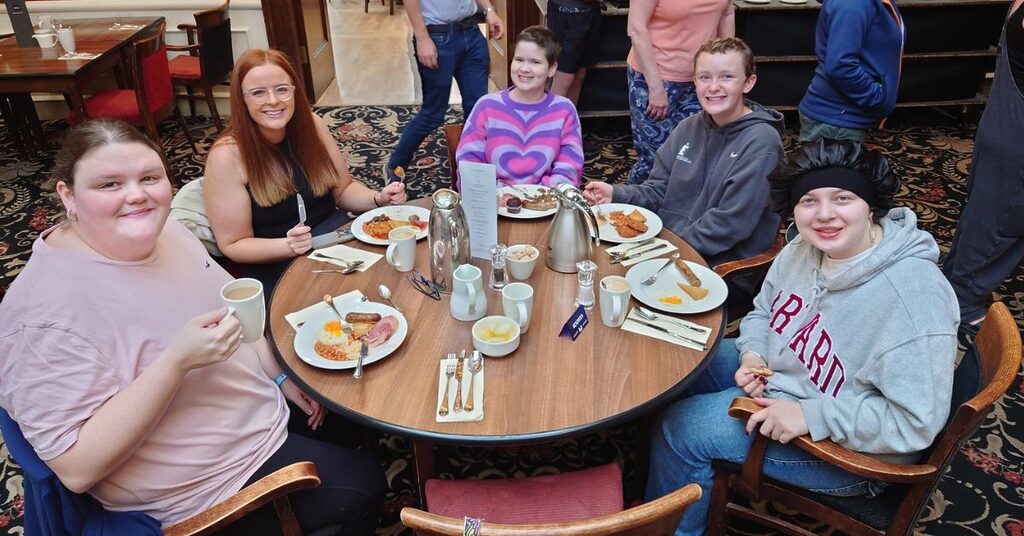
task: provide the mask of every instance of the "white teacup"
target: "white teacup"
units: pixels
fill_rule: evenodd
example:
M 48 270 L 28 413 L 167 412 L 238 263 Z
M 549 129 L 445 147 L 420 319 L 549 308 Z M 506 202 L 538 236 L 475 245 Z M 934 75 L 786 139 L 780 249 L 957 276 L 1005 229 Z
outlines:
M 41 32 L 33 34 L 33 38 L 36 39 L 40 47 L 44 49 L 53 48 L 57 42 L 57 34 L 50 32 Z
M 477 321 L 472 328 L 473 347 L 487 357 L 500 357 L 510 354 L 518 348 L 520 341 L 520 330 L 518 324 L 510 318 L 503 316 L 488 316 Z
M 241 325 L 243 342 L 252 343 L 257 341 L 263 336 L 266 315 L 262 284 L 259 280 L 251 278 L 242 278 L 229 282 L 221 288 L 221 300 L 228 308 L 228 315 L 235 315 Z
M 527 332 L 532 316 L 534 297 L 534 291 L 532 287 L 526 283 L 516 282 L 505 285 L 501 292 L 502 298 L 503 315 L 518 323 L 521 333 L 525 334 Z
M 630 284 L 624 277 L 614 275 L 603 277 L 599 286 L 601 320 L 606 326 L 613 327 L 621 326 L 625 321 L 630 295 Z
M 57 35 L 62 47 L 68 54 L 76 54 L 76 46 L 75 37 L 72 28 L 59 28 L 57 31 Z
M 387 262 L 393 266 L 400 272 L 409 272 L 415 267 L 416 245 L 418 229 L 408 226 L 393 228 L 388 234 L 389 244 L 385 255 Z
M 453 289 L 450 301 L 450 311 L 454 318 L 461 321 L 467 321 L 478 320 L 486 314 L 487 306 L 487 297 L 483 289 L 482 272 L 479 267 L 469 264 L 462 264 L 453 271 Z
M 538 248 L 528 244 L 516 244 L 509 247 L 507 251 L 506 262 L 507 269 L 512 278 L 519 280 L 526 280 L 532 275 L 540 255 Z

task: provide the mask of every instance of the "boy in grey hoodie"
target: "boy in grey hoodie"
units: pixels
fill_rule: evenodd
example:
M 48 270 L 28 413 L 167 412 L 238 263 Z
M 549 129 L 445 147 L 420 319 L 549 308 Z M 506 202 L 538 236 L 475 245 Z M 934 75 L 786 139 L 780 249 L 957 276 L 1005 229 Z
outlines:
M 783 118 L 780 113 L 743 99 L 757 81 L 751 49 L 739 38 L 715 38 L 701 47 L 695 57 L 695 86 L 703 111 L 682 121 L 658 151 L 650 177 L 642 184 L 613 186 L 603 182 L 589 182 L 585 188 L 587 196 L 595 204 L 612 202 L 638 205 L 656 212 L 665 226 L 698 251 L 711 266 L 761 254 L 774 243 L 780 217 L 770 210 L 767 176 L 783 157 L 781 137 Z
M 693 395 L 670 407 L 653 433 L 648 498 L 659 497 L 689 482 L 698 482 L 710 499 L 713 458 L 742 463 L 755 431 L 779 441 L 769 446 L 762 471 L 768 476 L 813 491 L 844 496 L 877 494 L 879 484 L 839 469 L 785 443 L 797 436 L 809 435 L 812 440 L 830 439 L 845 447 L 896 462 L 912 462 L 929 446 L 945 423 L 949 411 L 959 317 L 955 295 L 936 265 L 939 252 L 933 237 L 916 227 L 916 216 L 909 208 L 889 208 L 898 183 L 882 156 L 852 143 L 820 140 L 803 147 L 790 164 L 772 177 L 773 206 L 781 210 L 793 209 L 800 236 L 784 248 L 774 262 L 735 343 L 724 341 L 707 369 L 687 394 Z M 703 533 L 709 498 L 688 509 L 676 535 Z M 727 416 L 727 409 L 734 397 L 751 395 L 763 408 L 746 423 Z M 769 378 L 751 369 L 766 367 L 775 372 Z

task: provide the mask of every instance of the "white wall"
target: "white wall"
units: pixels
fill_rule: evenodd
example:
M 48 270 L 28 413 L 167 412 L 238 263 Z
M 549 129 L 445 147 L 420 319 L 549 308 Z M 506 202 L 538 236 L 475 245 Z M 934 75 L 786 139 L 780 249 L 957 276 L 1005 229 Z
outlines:
M 43 14 L 60 19 L 154 16 L 164 16 L 167 22 L 167 43 L 172 44 L 187 44 L 186 33 L 177 29 L 177 24 L 188 23 L 194 24 L 193 12 L 221 5 L 221 0 L 52 0 L 48 1 L 27 1 L 27 7 L 34 23 Z M 260 0 L 232 0 L 230 7 L 233 50 L 236 58 L 249 48 L 268 48 L 268 40 Z M 45 119 L 66 117 L 68 109 L 61 94 L 33 94 L 39 116 Z M 227 86 L 215 87 L 218 109 L 222 116 L 227 115 L 229 110 Z M 0 3 L 0 33 L 12 32 L 5 6 Z M 197 113 L 207 113 L 201 98 L 197 101 Z M 184 113 L 188 113 L 187 100 L 181 98 L 179 104 Z M 175 87 L 179 94 L 184 94 L 183 88 Z

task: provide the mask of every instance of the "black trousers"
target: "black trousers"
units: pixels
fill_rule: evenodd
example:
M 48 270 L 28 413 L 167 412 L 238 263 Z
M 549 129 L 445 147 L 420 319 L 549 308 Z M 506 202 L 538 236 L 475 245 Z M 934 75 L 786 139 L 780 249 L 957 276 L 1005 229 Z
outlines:
M 386 481 L 383 470 L 372 454 L 342 445 L 362 443 L 363 435 L 362 430 L 333 414 L 329 414 L 323 426 L 315 432 L 309 430 L 306 421 L 307 415 L 290 403 L 291 414 L 288 439 L 257 471 L 247 482 L 246 486 L 279 469 L 298 461 L 311 461 L 315 463 L 321 479 L 320 487 L 299 491 L 288 495 L 291 505 L 305 535 L 370 535 L 374 533 L 384 500 Z M 268 505 L 239 520 L 220 533 L 230 535 L 280 535 L 280 526 L 272 505 Z

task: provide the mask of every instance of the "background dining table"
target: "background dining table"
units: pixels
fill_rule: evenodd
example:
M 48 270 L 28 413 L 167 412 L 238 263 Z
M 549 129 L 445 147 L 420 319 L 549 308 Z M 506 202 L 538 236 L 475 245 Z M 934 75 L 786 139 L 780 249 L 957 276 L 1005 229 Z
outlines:
M 125 45 L 141 34 L 162 21 L 164 17 L 109 17 L 91 19 L 61 19 L 62 26 L 73 28 L 77 52 L 95 54 L 96 57 L 66 60 L 59 59 L 65 52 L 59 43 L 50 48 L 28 47 L 19 47 L 13 35 L 0 38 L 0 94 L 24 94 L 36 92 L 63 93 L 70 108 L 79 117 L 85 117 L 83 90 L 88 82 L 113 69 L 122 88 L 126 82 L 126 71 L 120 68 L 125 62 Z M 41 133 L 37 125 L 31 125 L 34 131 Z M 117 29 L 113 29 L 115 22 L 119 25 Z
M 551 217 L 535 220 L 498 218 L 498 236 L 501 244 L 533 244 L 542 255 L 528 283 L 534 288 L 534 317 L 517 350 L 508 356 L 484 358 L 483 421 L 437 423 L 439 362 L 447 352 L 472 351 L 471 322 L 457 321 L 449 312 L 450 295 L 436 301 L 417 291 L 410 281 L 382 258 L 364 272 L 315 274 L 310 271 L 330 266 L 301 256 L 295 259 L 275 287 L 268 311 L 269 334 L 279 361 L 292 380 L 328 408 L 365 425 L 414 439 L 418 478 L 432 474 L 432 454 L 424 447 L 436 442 L 469 445 L 504 445 L 543 442 L 593 431 L 641 417 L 676 398 L 705 363 L 721 337 L 725 321 L 722 306 L 701 314 L 686 315 L 686 319 L 713 328 L 705 351 L 693 350 L 602 324 L 598 305 L 589 310 L 589 325 L 575 341 L 559 335 L 563 324 L 576 308 L 577 275 L 554 272 L 544 265 L 545 235 Z M 378 284 L 386 284 L 409 324 L 408 336 L 393 354 L 364 367 L 363 379 L 355 381 L 351 370 L 324 370 L 308 364 L 298 357 L 294 348 L 295 332 L 284 316 L 319 302 L 325 294 L 338 295 L 357 289 L 376 302 Z M 609 263 L 611 257 L 600 247 L 591 256 L 598 266 L 595 283 L 608 274 L 624 275 L 627 268 Z M 704 264 L 703 260 L 690 246 L 666 229 L 659 235 L 679 248 L 682 258 Z M 415 270 L 430 276 L 426 237 L 418 243 Z M 502 315 L 501 293 L 487 287 L 487 315 Z M 353 241 L 346 245 L 383 254 L 385 248 Z M 482 268 L 486 288 L 491 262 L 473 258 L 472 263 Z M 431 199 L 419 199 L 411 203 L 429 208 Z

